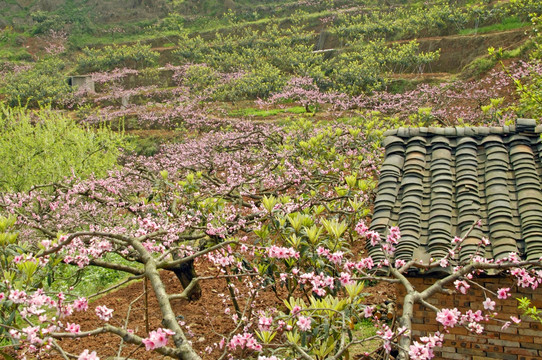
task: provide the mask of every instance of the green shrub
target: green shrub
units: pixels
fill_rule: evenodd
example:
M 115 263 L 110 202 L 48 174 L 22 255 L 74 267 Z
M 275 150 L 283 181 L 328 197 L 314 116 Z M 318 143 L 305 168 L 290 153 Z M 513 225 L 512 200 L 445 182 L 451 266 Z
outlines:
M 65 22 L 59 15 L 52 13 L 44 11 L 37 11 L 30 14 L 31 17 L 34 22 L 34 25 L 32 31 L 33 34 L 44 34 L 51 30 L 62 30 L 65 25 Z
M 57 58 L 48 58 L 39 62 L 32 68 L 27 70 L 9 74 L 6 78 L 4 91 L 6 95 L 8 104 L 12 106 L 21 105 L 25 105 L 29 107 L 38 107 L 41 105 L 62 106 L 65 99 L 72 90 L 68 84 L 63 73 L 65 65 L 63 61 Z
M 183 83 L 187 86 L 192 90 L 197 92 L 201 92 L 206 89 L 213 88 L 217 84 L 220 79 L 218 72 L 212 68 L 203 64 L 195 64 L 190 66 L 186 70 L 185 77 Z
M 134 45 L 119 45 L 106 46 L 102 48 L 87 48 L 83 49 L 83 54 L 78 57 L 77 64 L 77 70 L 79 74 L 94 72 L 111 70 L 124 67 L 138 69 L 156 66 L 159 57 L 159 53 L 151 50 L 151 46 L 138 43 Z
M 21 191 L 28 190 L 32 185 L 44 184 L 58 181 L 73 174 L 80 177 L 87 177 L 92 174 L 103 176 L 109 170 L 114 168 L 120 151 L 119 147 L 124 144 L 124 135 L 113 132 L 105 126 L 95 129 L 78 126 L 75 121 L 49 109 L 43 109 L 34 112 L 20 107 L 13 108 L 0 103 L 0 164 L 0 191 Z
M 228 82 L 218 88 L 214 96 L 220 100 L 235 101 L 247 99 L 267 98 L 271 93 L 280 91 L 286 83 L 287 79 L 279 69 L 269 64 L 265 63 L 257 68 L 244 73 L 243 75 Z

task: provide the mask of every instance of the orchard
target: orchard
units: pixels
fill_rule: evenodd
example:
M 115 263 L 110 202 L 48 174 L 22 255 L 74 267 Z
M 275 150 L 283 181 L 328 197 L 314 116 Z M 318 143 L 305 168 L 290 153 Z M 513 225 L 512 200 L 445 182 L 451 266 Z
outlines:
M 154 23 L 120 27 L 94 27 L 80 11 L 33 12 L 34 23 L 21 33 L 47 46 L 33 61 L 5 61 L 0 69 L 0 354 L 7 359 L 67 359 L 90 360 L 128 358 L 304 360 L 375 359 L 432 360 L 451 329 L 463 328 L 475 337 L 495 325 L 504 331 L 526 320 L 541 321 L 542 316 L 529 300 L 522 299 L 513 307 L 517 315 L 503 320 L 497 310 L 502 302 L 514 300 L 509 286 L 489 290 L 480 279 L 497 273 L 515 280 L 516 288 L 536 290 L 542 282 L 541 260 L 527 260 L 514 251 L 496 260 L 483 256 L 492 239 L 482 238 L 468 258 L 458 256 L 470 234 L 485 225 L 476 219 L 465 233 L 447 239 L 448 254 L 435 258 L 401 260 L 395 254 L 402 237 L 399 226 L 390 226 L 382 234 L 370 229 L 384 153 L 384 132 L 401 127 L 505 127 L 522 117 L 541 119 L 540 4 L 527 0 L 492 3 L 387 4 L 385 11 L 372 9 L 379 2 L 315 1 L 240 6 L 237 12 L 228 9 L 208 24 L 179 14 L 201 5 L 169 0 L 162 6 L 172 11 Z M 461 36 L 511 24 L 529 32 L 518 49 L 494 48 L 463 72 L 440 81 L 398 82 L 397 76 L 420 75 L 440 58 L 440 50 L 423 51 L 417 37 Z M 204 308 L 203 300 L 212 302 L 220 312 L 205 314 L 227 325 L 211 329 L 213 342 L 192 331 L 188 313 L 179 313 L 178 303 Z M 467 295 L 481 288 L 486 298 L 476 311 L 443 306 L 434 300 L 439 296 Z M 416 307 L 423 307 L 444 331 L 413 335 Z M 413 285 L 410 272 L 428 273 L 444 267 L 453 271 L 422 290 Z M 123 299 L 127 314 L 104 302 L 104 298 L 129 286 L 142 288 L 138 297 Z M 403 294 L 400 312 L 370 294 L 378 287 Z M 85 74 L 96 90 L 71 88 L 65 81 L 66 75 Z M 333 38 L 333 49 L 315 49 L 315 27 Z M 0 34 L 1 44 L 16 44 L 18 30 L 6 27 Z M 109 338 L 116 338 L 114 357 L 101 346 L 85 346 L 90 337 L 110 346 Z M 133 326 L 130 313 L 141 301 L 142 326 Z M 86 34 L 93 34 L 99 46 L 86 46 Z M 273 8 L 278 17 L 261 17 L 267 6 Z

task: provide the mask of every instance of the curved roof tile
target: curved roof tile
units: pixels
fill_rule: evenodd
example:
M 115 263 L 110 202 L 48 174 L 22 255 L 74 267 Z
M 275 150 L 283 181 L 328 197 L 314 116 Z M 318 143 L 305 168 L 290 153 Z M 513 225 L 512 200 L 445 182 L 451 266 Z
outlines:
M 510 252 L 518 252 L 522 258 L 532 260 L 542 257 L 542 141 L 540 136 L 542 129 L 533 119 L 517 119 L 516 126 L 451 128 L 402 128 L 386 131 L 383 143 L 386 153 L 380 177 L 371 229 L 379 232 L 384 237 L 389 226 L 399 226 L 403 235 L 397 247 L 395 257 L 400 259 L 441 258 L 451 249 L 451 239 L 455 236 L 463 237 L 468 230 L 478 219 L 482 220 L 482 227 L 473 229 L 465 240 L 458 255 L 460 261 L 466 261 L 475 253 L 480 251 L 480 239 L 486 236 L 492 243 L 481 252 L 488 258 L 500 259 Z M 381 251 L 368 243 L 369 254 L 377 259 L 382 258 Z

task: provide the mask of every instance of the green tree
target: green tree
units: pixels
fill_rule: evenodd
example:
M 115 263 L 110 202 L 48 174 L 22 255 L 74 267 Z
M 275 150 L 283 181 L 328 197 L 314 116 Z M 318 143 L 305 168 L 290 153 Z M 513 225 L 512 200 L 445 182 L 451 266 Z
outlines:
M 62 106 L 63 102 L 72 90 L 68 84 L 63 73 L 65 66 L 64 62 L 57 58 L 47 58 L 37 63 L 32 69 L 9 74 L 6 78 L 4 90 L 7 98 L 7 103 L 12 106 L 23 105 L 30 107 L 38 107 L 41 105 Z
M 28 190 L 32 185 L 44 184 L 58 181 L 73 174 L 79 177 L 87 177 L 93 174 L 100 177 L 115 167 L 120 150 L 124 138 L 123 134 L 115 133 L 105 126 L 95 129 L 78 126 L 75 121 L 49 109 L 43 109 L 34 112 L 20 107 L 13 108 L 0 103 L 0 164 L 0 191 L 21 191 Z

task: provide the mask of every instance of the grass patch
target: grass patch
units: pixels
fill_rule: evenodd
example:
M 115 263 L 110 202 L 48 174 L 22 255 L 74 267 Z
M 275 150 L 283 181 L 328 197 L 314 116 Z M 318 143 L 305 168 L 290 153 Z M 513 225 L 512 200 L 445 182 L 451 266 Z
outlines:
M 122 281 L 132 275 L 123 272 L 94 266 L 90 266 L 80 269 L 76 266 L 65 264 L 60 264 L 55 273 L 54 278 L 48 280 L 52 282 L 50 289 L 54 291 L 60 291 L 69 292 L 81 296 L 87 297 L 107 288 L 114 284 Z M 134 265 L 116 254 L 111 253 L 106 256 L 105 260 L 111 262 L 119 263 L 125 265 Z
M 522 28 L 525 27 L 530 26 L 530 22 L 524 22 L 515 17 L 511 17 L 509 18 L 503 19 L 501 23 L 494 24 L 486 26 L 476 28 L 464 29 L 459 32 L 460 35 L 465 35 L 480 34 L 500 31 L 504 31 Z
M 459 78 L 466 79 L 474 77 L 479 77 L 494 68 L 498 64 L 498 59 L 494 56 L 485 55 L 487 56 L 478 58 L 474 60 L 469 64 L 464 67 Z M 503 51 L 499 59 L 503 60 L 506 59 L 513 59 L 520 58 L 524 57 L 531 47 L 532 43 L 528 41 L 517 48 Z
M 354 339 L 363 339 L 371 337 L 376 334 L 376 330 L 374 326 L 370 320 L 366 319 L 356 324 L 354 329 L 353 334 Z M 352 358 L 355 358 L 355 355 L 359 355 L 363 354 L 367 352 L 370 353 L 374 351 L 380 347 L 382 342 L 380 339 L 366 341 L 360 344 L 353 345 L 350 349 L 350 354 Z
M 306 112 L 305 108 L 301 106 L 297 106 L 284 109 L 274 109 L 266 110 L 254 108 L 247 108 L 235 110 L 228 113 L 228 116 L 235 117 L 242 116 L 265 117 L 274 116 L 283 113 L 297 114 L 301 114 Z

